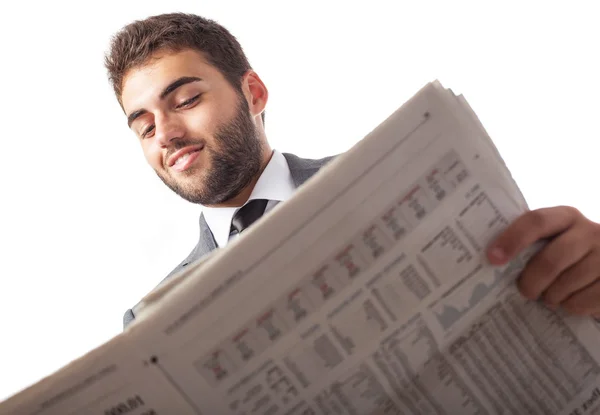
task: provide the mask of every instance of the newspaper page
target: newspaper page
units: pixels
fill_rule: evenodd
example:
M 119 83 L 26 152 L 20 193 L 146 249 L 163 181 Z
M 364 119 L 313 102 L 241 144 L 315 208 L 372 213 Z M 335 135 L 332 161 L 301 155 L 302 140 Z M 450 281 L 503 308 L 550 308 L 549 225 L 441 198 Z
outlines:
M 338 157 L 298 190 L 292 199 L 276 208 L 241 237 L 147 297 L 136 321 L 121 335 L 105 346 L 112 350 L 82 358 L 83 364 L 69 367 L 0 405 L 0 413 L 70 414 L 304 414 L 600 414 L 600 326 L 590 319 L 567 317 L 521 297 L 513 282 L 539 246 L 532 247 L 504 267 L 491 267 L 485 257 L 486 246 L 528 206 L 490 138 L 464 99 L 433 81 L 424 88 L 348 152 Z M 53 389 L 52 394 L 92 375 L 104 363 L 118 361 L 120 370 L 108 381 L 72 400 L 73 405 L 34 411 Z M 31 405 L 24 411 L 10 411 L 25 402 Z M 138 395 L 145 405 L 135 407 Z
M 133 414 L 142 415 L 175 414 L 192 415 L 198 414 L 162 375 L 152 370 L 151 363 L 142 359 L 139 351 L 132 348 L 127 336 L 120 335 L 30 388 L 18 394 L 0 405 L 0 415 L 86 415 L 90 414 L 107 415 Z

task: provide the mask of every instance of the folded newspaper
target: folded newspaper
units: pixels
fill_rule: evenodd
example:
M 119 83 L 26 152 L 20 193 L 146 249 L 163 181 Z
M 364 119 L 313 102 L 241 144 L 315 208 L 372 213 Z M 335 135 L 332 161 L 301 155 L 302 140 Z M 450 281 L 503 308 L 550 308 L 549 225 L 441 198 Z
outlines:
M 528 206 L 495 147 L 466 101 L 435 82 L 427 85 L 349 151 L 334 160 L 244 235 L 147 296 L 135 322 L 117 337 L 0 404 L 0 414 L 49 415 L 96 414 L 100 415 L 299 414 L 600 414 L 600 328 L 593 320 L 563 315 L 523 298 L 515 288 L 515 279 L 539 246 L 530 248 L 505 267 L 493 267 L 486 261 L 485 247 Z

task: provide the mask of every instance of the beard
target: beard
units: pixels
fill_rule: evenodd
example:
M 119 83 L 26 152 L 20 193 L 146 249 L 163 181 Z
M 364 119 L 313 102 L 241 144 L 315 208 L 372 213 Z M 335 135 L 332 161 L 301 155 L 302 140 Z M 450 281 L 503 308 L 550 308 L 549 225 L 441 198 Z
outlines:
M 186 171 L 187 179 L 183 180 L 178 180 L 171 176 L 167 170 L 163 173 L 156 171 L 157 175 L 167 187 L 184 199 L 192 203 L 204 205 L 214 205 L 223 203 L 237 196 L 261 171 L 263 152 L 264 148 L 250 115 L 247 102 L 240 96 L 234 119 L 220 126 L 214 134 L 215 146 L 209 146 L 205 140 L 175 140 L 165 159 L 178 150 L 187 146 L 204 142 L 205 146 L 201 151 L 205 151 L 210 161 L 210 170 L 205 166 L 193 167 Z

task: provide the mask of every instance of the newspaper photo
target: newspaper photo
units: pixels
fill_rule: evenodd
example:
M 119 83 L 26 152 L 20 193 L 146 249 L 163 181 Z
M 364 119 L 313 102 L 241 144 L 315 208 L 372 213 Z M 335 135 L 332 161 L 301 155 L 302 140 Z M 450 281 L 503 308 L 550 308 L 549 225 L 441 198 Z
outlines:
M 496 147 L 464 97 L 458 96 L 436 81 L 428 84 L 347 152 L 339 156 L 258 223 L 226 247 L 213 252 L 144 298 L 134 322 L 120 335 L 52 375 L 0 404 L 0 414 L 49 415 L 94 414 L 100 415 L 231 414 L 239 415 L 380 414 L 600 414 L 600 325 L 590 318 L 568 316 L 522 297 L 514 282 L 541 244 L 533 245 L 504 267 L 491 266 L 485 256 L 486 247 L 512 222 L 529 208 Z

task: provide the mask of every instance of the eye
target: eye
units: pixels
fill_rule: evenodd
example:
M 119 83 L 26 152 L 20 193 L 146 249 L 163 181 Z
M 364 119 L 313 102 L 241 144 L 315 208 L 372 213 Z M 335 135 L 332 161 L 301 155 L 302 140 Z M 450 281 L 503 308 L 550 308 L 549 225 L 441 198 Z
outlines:
M 195 96 L 184 101 L 175 107 L 177 108 L 177 109 L 185 107 L 190 105 L 196 101 L 197 101 L 201 94 L 200 94 L 195 95 Z
M 145 129 L 142 133 L 141 136 L 142 138 L 146 138 L 151 131 L 154 130 L 154 125 L 151 125 Z

